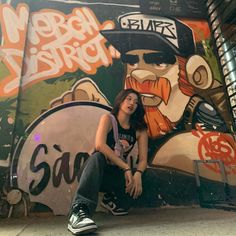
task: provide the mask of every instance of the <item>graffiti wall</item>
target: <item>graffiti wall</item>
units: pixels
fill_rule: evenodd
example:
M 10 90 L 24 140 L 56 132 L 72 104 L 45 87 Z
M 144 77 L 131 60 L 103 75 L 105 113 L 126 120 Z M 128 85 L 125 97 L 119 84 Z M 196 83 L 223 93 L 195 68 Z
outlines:
M 197 199 L 193 160 L 203 161 L 200 168 L 200 174 L 205 180 L 216 183 L 222 183 L 219 163 L 213 160 L 221 160 L 224 164 L 229 184 L 235 186 L 236 145 L 232 132 L 232 117 L 216 57 L 213 50 L 209 27 L 206 20 L 168 17 L 143 14 L 140 9 L 139 1 L 101 1 L 74 1 L 50 0 L 33 3 L 29 1 L 20 2 L 14 1 L 10 4 L 1 4 L 0 9 L 1 38 L 0 87 L 0 164 L 6 174 L 2 177 L 2 184 L 19 189 L 28 195 L 31 203 L 37 202 L 46 205 L 56 214 L 67 214 L 77 185 L 79 169 L 94 150 L 94 139 L 97 125 L 101 115 L 110 111 L 116 94 L 123 88 L 133 88 L 141 93 L 146 113 L 145 118 L 148 124 L 149 144 L 149 167 L 157 174 L 153 182 L 158 184 L 158 193 L 149 193 L 147 197 L 161 204 L 178 204 Z M 128 160 L 134 166 L 138 158 L 134 148 Z M 214 162 L 204 162 L 210 160 Z

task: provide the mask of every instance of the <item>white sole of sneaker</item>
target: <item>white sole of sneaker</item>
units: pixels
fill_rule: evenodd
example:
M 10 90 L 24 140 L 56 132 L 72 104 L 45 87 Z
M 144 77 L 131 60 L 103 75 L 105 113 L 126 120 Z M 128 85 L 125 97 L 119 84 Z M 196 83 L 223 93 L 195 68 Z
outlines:
M 123 216 L 128 214 L 128 212 L 123 212 L 117 213 L 119 212 L 114 212 L 112 208 L 111 208 L 107 205 L 105 205 L 102 201 L 100 205 L 104 208 L 108 210 L 113 216 Z
M 91 225 L 87 226 L 77 229 L 72 228 L 70 224 L 68 224 L 68 229 L 71 233 L 76 235 L 81 234 L 79 235 L 91 233 L 97 230 L 98 227 L 95 225 Z

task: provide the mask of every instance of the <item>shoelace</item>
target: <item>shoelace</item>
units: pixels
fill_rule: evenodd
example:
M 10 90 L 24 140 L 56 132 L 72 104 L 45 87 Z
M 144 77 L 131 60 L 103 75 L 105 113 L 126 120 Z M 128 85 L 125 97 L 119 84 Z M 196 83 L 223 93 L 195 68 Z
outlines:
M 87 217 L 86 212 L 85 214 L 84 210 L 80 209 L 77 214 L 81 220 Z

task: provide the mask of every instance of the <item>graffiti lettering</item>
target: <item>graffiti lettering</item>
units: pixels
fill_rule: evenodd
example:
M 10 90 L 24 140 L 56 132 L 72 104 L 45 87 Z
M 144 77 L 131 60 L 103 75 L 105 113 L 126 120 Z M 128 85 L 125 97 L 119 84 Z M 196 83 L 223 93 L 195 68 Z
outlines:
M 124 16 L 125 17 L 121 18 L 121 22 L 120 24 L 122 28 L 127 29 L 137 30 L 146 31 L 154 31 L 163 34 L 167 37 L 175 39 L 177 38 L 176 31 L 176 27 L 174 21 L 170 20 L 158 20 L 154 18 L 140 18 L 137 13 L 136 15 L 132 15 Z
M 129 29 L 137 30 L 154 31 L 162 33 L 160 34 L 172 35 L 172 37 L 175 37 L 171 30 L 171 29 L 173 26 L 172 24 L 168 23 L 164 23 L 161 21 L 151 20 L 144 24 L 144 20 L 142 19 L 138 20 L 132 19 L 128 19 L 128 25 L 127 25 Z
M 17 12 L 15 12 L 13 8 L 8 5 L 4 5 L 6 6 L 2 9 L 2 18 L 4 22 L 3 24 L 4 30 L 7 33 L 4 35 L 6 38 L 6 40 L 14 44 L 19 42 L 21 37 L 20 35 L 20 31 L 25 31 L 26 25 L 27 27 L 28 18 L 29 12 L 28 14 L 28 9 L 23 5 L 22 5 L 19 7 Z
M 4 93 L 6 94 L 10 92 L 11 92 L 12 88 L 18 88 L 20 79 L 21 71 L 21 64 L 19 64 L 19 60 L 21 60 L 23 56 L 23 52 L 22 50 L 11 48 L 13 49 L 6 49 L 2 50 L 7 54 L 6 61 L 13 69 L 14 67 L 14 73 L 11 74 L 12 76 L 15 75 L 15 78 L 14 78 L 7 83 L 4 88 Z
M 75 42 L 73 46 L 69 45 L 54 46 L 50 45 L 45 46 L 46 51 L 39 51 L 35 48 L 31 48 L 32 55 L 30 57 L 26 56 L 26 60 L 27 68 L 25 75 L 23 77 L 23 86 L 29 83 L 38 79 L 47 77 L 48 78 L 59 73 L 63 70 L 73 72 L 79 68 L 85 72 L 90 74 L 95 72 L 93 72 L 95 68 L 93 65 L 99 62 L 99 63 L 107 66 L 110 62 L 101 44 L 104 39 L 101 35 L 98 35 L 93 39 L 80 46 Z M 44 70 L 40 71 L 40 66 L 43 66 Z
M 126 29 L 145 31 L 157 32 L 161 34 L 168 40 L 177 47 L 179 47 L 177 37 L 176 25 L 174 21 L 170 19 L 157 19 L 154 17 L 150 17 L 144 18 L 139 16 L 141 15 L 137 13 L 137 14 L 126 15 L 120 18 L 120 24 L 121 28 Z
M 38 12 L 32 13 L 28 25 L 28 38 L 27 47 L 25 51 L 24 64 L 24 74 L 22 78 L 22 86 L 31 85 L 39 81 L 44 80 L 62 75 L 66 72 L 74 72 L 78 69 L 88 74 L 95 74 L 97 70 L 100 66 L 108 66 L 112 61 L 112 56 L 110 48 L 106 48 L 105 44 L 106 40 L 99 32 L 101 30 L 114 28 L 114 23 L 111 21 L 106 21 L 102 24 L 100 24 L 93 12 L 87 8 L 75 8 L 71 14 L 65 15 L 61 12 L 50 9 L 45 9 Z M 4 80 L 4 86 L 3 95 L 9 95 L 15 93 L 19 86 L 20 72 L 12 81 Z M 7 32 L 9 41 L 14 38 L 17 44 L 19 37 L 15 37 L 22 28 L 26 18 L 26 13 L 22 10 L 23 14 L 19 14 L 19 22 L 12 31 L 8 30 Z M 10 26 L 9 22 L 5 24 L 5 28 Z M 9 62 L 10 65 L 13 71 L 15 67 Z M 16 19 L 17 12 L 15 14 L 14 19 Z M 9 44 L 6 39 L 6 45 Z
M 99 32 L 100 30 L 113 28 L 113 22 L 107 21 L 102 25 L 100 24 L 91 10 L 86 8 L 78 8 L 73 11 L 71 15 L 65 16 L 61 12 L 50 10 L 38 12 L 33 14 L 29 23 L 32 30 L 29 34 L 28 42 L 29 40 L 26 56 L 26 68 L 23 81 L 23 86 L 36 81 L 37 80 L 55 77 L 63 74 L 66 72 L 73 72 L 79 69 L 84 72 L 91 74 L 96 73 L 97 68 L 103 65 L 108 66 L 111 62 L 111 56 L 108 49 L 105 46 L 105 40 Z
M 226 171 L 229 174 L 236 174 L 236 146 L 234 140 L 231 136 L 228 135 L 223 133 L 215 132 L 204 133 L 200 126 L 197 126 L 197 128 L 198 132 L 193 132 L 193 134 L 199 138 L 200 138 L 199 142 L 198 147 L 199 156 L 201 160 L 220 160 L 224 163 Z M 205 163 L 206 167 L 214 171 L 215 172 L 220 173 L 220 168 L 218 164 L 209 164 Z
M 30 170 L 34 173 L 36 173 L 40 171 L 40 170 L 44 170 L 44 174 L 42 178 L 38 184 L 36 186 L 35 184 L 35 180 L 32 180 L 29 186 L 29 190 L 32 195 L 37 195 L 41 193 L 46 187 L 49 181 L 50 177 L 50 166 L 45 162 L 43 162 L 35 166 L 36 159 L 42 148 L 45 154 L 49 153 L 48 152 L 47 146 L 45 144 L 41 144 L 37 146 L 33 153 L 30 163 Z
M 29 186 L 29 190 L 31 194 L 36 196 L 43 192 L 43 191 L 47 186 L 50 180 L 50 178 L 52 178 L 52 182 L 54 187 L 59 187 L 61 183 L 62 177 L 64 177 L 65 182 L 68 184 L 72 184 L 77 176 L 77 180 L 79 180 L 78 177 L 79 170 L 80 168 L 89 157 L 89 153 L 81 152 L 77 153 L 74 162 L 73 174 L 70 177 L 70 153 L 68 152 L 62 153 L 62 156 L 57 159 L 52 167 L 52 171 L 51 172 L 50 166 L 46 161 L 40 163 L 40 164 L 36 165 L 34 164 L 38 161 L 37 158 L 39 157 L 39 153 L 43 150 L 43 154 L 48 154 L 48 149 L 46 145 L 44 144 L 39 144 L 35 149 L 32 156 L 30 163 L 30 170 L 35 174 L 42 170 L 44 171 L 43 175 L 41 179 L 38 184 L 35 184 L 36 180 L 32 180 Z M 54 147 L 57 150 L 61 152 L 61 151 Z
M 29 12 L 27 5 L 23 4 L 18 4 L 18 5 L 15 11 L 12 6 L 8 4 L 2 4 L 0 7 L 0 27 L 2 31 L 2 38 L 4 38 L 3 44 L 0 46 L 0 50 L 4 53 L 5 57 L 4 58 L 4 62 L 8 69 L 10 73 L 4 78 L 0 82 L 0 96 L 15 95 L 18 91 L 20 81 L 21 71 L 23 58 L 23 54 L 25 42 Z
M 62 176 L 64 176 L 64 178 L 67 184 L 69 184 L 73 183 L 77 175 L 77 179 L 79 182 L 78 175 L 79 169 L 83 164 L 89 157 L 89 155 L 90 154 L 81 152 L 76 155 L 74 163 L 74 169 L 72 177 L 70 177 L 69 168 L 70 170 L 69 163 L 70 157 L 70 153 L 69 152 L 63 153 L 62 157 L 58 158 L 56 161 L 54 166 L 53 167 L 53 186 L 58 188 L 61 182 Z M 56 173 L 58 168 L 58 174 Z M 59 169 L 58 167 L 59 164 Z

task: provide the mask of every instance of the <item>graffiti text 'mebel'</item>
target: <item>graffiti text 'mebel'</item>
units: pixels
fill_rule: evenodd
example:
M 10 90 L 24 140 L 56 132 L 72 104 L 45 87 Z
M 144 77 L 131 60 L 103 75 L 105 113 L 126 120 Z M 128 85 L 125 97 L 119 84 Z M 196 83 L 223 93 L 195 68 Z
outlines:
M 46 145 L 47 144 L 39 144 L 35 149 L 32 156 L 30 163 L 30 169 L 33 173 L 37 173 L 43 169 L 44 173 L 41 179 L 38 184 L 35 184 L 35 180 L 30 181 L 29 190 L 32 195 L 39 195 L 47 186 L 49 182 L 51 177 L 52 177 L 52 182 L 54 187 L 58 187 L 61 182 L 63 176 L 65 181 L 65 182 L 69 184 L 73 183 L 76 177 L 77 177 L 78 180 L 78 173 L 80 168 L 83 164 L 89 157 L 89 153 L 81 152 L 77 153 L 74 161 L 74 165 L 73 174 L 70 178 L 70 169 L 69 165 L 70 159 L 70 154 L 69 152 L 65 152 L 57 159 L 52 167 L 46 162 L 42 162 L 39 164 L 35 165 L 39 152 L 43 151 L 46 156 L 48 153 L 48 149 Z M 56 150 L 62 152 L 59 149 L 54 147 Z

